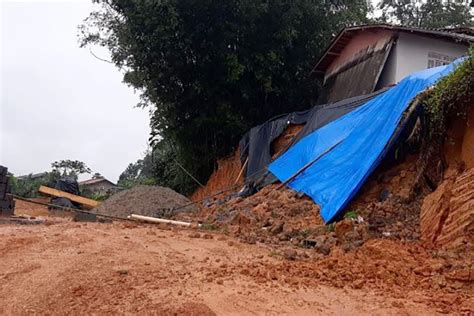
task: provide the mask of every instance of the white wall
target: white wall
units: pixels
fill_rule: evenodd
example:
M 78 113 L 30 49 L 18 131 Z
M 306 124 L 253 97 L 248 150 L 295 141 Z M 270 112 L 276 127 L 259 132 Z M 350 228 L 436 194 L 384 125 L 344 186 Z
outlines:
M 391 50 L 385 64 L 376 87 L 378 89 L 384 87 L 390 86 L 396 82 L 397 59 L 397 46 L 395 42 L 392 46 Z
M 418 35 L 400 32 L 396 47 L 396 68 L 394 82 L 392 83 L 397 83 L 412 72 L 429 68 L 428 67 L 428 53 L 432 52 L 450 56 L 457 58 L 463 55 L 467 52 L 468 48 L 466 45 L 443 40 L 420 36 Z

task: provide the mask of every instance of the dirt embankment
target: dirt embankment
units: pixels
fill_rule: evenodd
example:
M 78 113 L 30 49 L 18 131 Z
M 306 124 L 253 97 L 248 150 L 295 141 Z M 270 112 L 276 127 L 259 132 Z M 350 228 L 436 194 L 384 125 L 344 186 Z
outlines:
M 204 187 L 199 187 L 190 197 L 191 200 L 196 201 L 203 199 L 223 190 L 228 190 L 235 185 L 235 191 L 237 191 L 244 181 L 245 175 L 243 174 L 239 177 L 240 172 L 242 167 L 240 159 L 240 151 L 236 150 L 232 156 L 218 160 L 217 165 L 217 169 L 211 175 Z
M 222 191 L 230 191 L 225 193 L 221 197 L 225 196 L 240 189 L 244 183 L 245 175 L 246 170 L 242 170 L 242 164 L 240 158 L 240 150 L 238 149 L 230 156 L 217 161 L 217 169 L 212 173 L 204 187 L 200 187 L 189 197 L 194 201 L 198 201 L 211 196 Z M 290 124 L 280 136 L 271 143 L 270 151 L 273 159 L 274 159 L 286 149 L 288 145 L 304 126 L 305 125 L 298 125 Z

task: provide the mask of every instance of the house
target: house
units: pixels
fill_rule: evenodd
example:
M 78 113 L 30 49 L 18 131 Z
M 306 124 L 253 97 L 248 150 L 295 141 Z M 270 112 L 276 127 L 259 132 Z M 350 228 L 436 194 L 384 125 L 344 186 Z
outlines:
M 318 104 L 333 102 L 356 96 L 367 94 L 388 86 L 396 84 L 403 78 L 412 72 L 447 64 L 467 53 L 470 44 L 474 42 L 473 28 L 442 29 L 438 30 L 380 24 L 348 27 L 342 30 L 333 40 L 312 70 L 312 75 L 320 77 L 323 81 L 323 88 L 318 100 Z
M 87 180 L 79 182 L 79 185 L 83 191 L 88 191 L 92 193 L 95 193 L 103 195 L 107 194 L 114 190 L 117 186 L 112 182 L 103 177 L 96 177 L 98 178 L 94 178 Z
M 16 177 L 19 180 L 47 180 L 48 178 L 48 172 L 42 172 L 40 173 L 24 175 Z

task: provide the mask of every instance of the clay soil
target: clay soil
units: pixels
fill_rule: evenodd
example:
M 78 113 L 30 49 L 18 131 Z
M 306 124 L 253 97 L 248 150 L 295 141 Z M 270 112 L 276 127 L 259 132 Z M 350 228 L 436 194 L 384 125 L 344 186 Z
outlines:
M 358 249 L 347 253 L 337 247 L 324 259 L 314 255 L 314 250 L 243 243 L 232 237 L 210 231 L 121 222 L 108 224 L 94 223 L 75 223 L 66 218 L 46 217 L 48 223 L 34 226 L 0 225 L 0 314 L 126 314 L 151 313 L 165 315 L 299 314 L 322 314 L 432 315 L 440 313 L 467 314 L 474 312 L 472 281 L 466 263 L 445 253 L 432 253 L 416 245 L 387 240 L 371 240 Z

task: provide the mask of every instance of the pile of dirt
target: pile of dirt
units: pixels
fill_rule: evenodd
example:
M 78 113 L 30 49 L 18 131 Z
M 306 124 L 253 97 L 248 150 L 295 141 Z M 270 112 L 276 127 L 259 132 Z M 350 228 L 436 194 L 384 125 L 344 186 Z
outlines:
M 374 173 L 364 185 L 353 201 L 349 205 L 346 210 L 361 216 L 368 225 L 369 230 L 371 237 L 384 237 L 408 241 L 419 240 L 420 235 L 419 224 L 419 219 L 422 201 L 425 193 L 421 192 L 414 194 L 416 185 L 418 156 L 414 155 L 406 158 L 406 160 L 386 170 Z
M 179 211 L 188 212 L 196 212 L 198 208 L 194 205 L 187 205 L 192 202 L 189 199 L 169 188 L 157 186 L 153 186 L 139 185 L 127 190 L 116 193 L 93 210 L 99 214 L 112 215 L 112 216 L 125 217 L 131 214 L 136 214 L 148 216 L 164 216 L 174 212 L 171 210 L 183 206 Z
M 244 174 L 237 180 L 239 173 L 241 170 L 240 151 L 237 149 L 233 155 L 231 156 L 217 161 L 217 168 L 211 175 L 204 187 L 200 187 L 190 196 L 191 200 L 196 201 L 203 199 L 216 193 L 223 190 L 227 190 L 234 185 L 238 186 L 243 184 L 244 180 Z
M 204 228 L 219 230 L 227 234 L 238 238 L 246 243 L 253 244 L 257 242 L 273 245 L 288 245 L 315 249 L 317 253 L 328 255 L 333 247 L 340 246 L 346 250 L 354 249 L 362 245 L 368 237 L 366 224 L 353 219 L 348 219 L 335 225 L 325 225 L 319 213 L 319 207 L 308 196 L 300 196 L 295 192 L 287 188 L 276 189 L 278 185 L 270 185 L 254 195 L 246 198 L 237 197 L 226 201 L 215 199 L 212 204 L 201 208 L 199 212 L 192 214 L 178 214 L 177 219 L 202 222 Z

